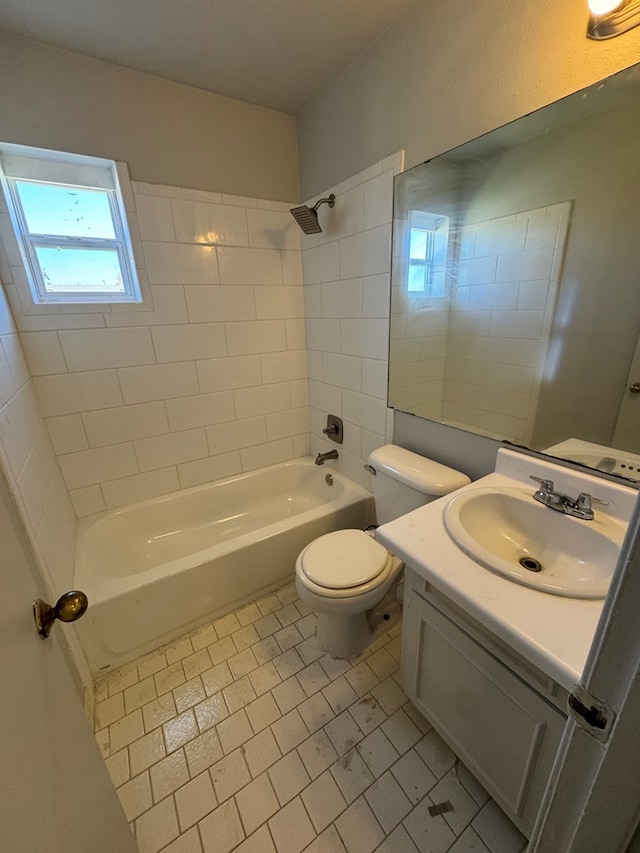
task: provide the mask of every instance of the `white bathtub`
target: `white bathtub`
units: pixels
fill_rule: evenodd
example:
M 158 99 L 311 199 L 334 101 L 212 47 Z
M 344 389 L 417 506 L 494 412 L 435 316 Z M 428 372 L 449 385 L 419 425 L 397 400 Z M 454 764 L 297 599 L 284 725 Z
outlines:
M 296 556 L 311 539 L 333 530 L 348 527 L 365 527 L 373 518 L 373 498 L 367 491 L 328 467 L 316 466 L 311 458 L 304 458 L 134 504 L 82 522 L 79 527 L 74 586 L 85 591 L 90 603 L 86 615 L 76 625 L 92 673 L 123 664 L 293 579 Z M 325 480 L 329 473 L 334 480 L 331 486 Z

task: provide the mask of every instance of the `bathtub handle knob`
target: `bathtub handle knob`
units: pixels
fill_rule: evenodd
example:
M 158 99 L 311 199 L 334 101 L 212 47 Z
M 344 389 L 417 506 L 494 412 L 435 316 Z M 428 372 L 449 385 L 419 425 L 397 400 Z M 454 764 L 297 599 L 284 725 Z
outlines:
M 88 605 L 87 595 L 79 590 L 73 590 L 63 594 L 53 607 L 41 599 L 37 599 L 33 604 L 33 614 L 38 634 L 44 639 L 48 638 L 56 619 L 63 622 L 72 622 L 77 620 L 86 612 Z

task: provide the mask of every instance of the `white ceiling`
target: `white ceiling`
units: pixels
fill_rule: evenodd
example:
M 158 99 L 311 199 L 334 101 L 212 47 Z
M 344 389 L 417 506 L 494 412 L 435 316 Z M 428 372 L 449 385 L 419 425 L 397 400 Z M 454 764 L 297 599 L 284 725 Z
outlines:
M 417 0 L 53 0 L 2 0 L 0 7 L 0 29 L 238 99 L 295 114 L 311 98 L 415 4 Z

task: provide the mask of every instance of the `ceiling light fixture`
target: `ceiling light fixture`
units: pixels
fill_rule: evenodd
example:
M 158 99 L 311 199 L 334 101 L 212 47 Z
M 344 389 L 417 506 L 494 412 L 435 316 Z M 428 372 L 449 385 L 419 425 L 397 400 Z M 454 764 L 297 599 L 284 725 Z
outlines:
M 599 40 L 609 39 L 640 25 L 640 0 L 588 0 L 588 6 L 591 13 L 587 31 L 587 36 L 592 39 Z

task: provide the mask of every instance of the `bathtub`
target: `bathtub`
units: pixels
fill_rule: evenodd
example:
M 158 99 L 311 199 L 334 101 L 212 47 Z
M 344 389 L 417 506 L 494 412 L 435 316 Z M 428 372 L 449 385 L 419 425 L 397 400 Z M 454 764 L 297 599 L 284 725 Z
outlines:
M 373 500 L 370 493 L 338 473 L 306 457 L 127 506 L 79 523 L 74 586 L 85 591 L 90 601 L 88 612 L 75 624 L 92 673 L 118 667 L 294 579 L 296 555 L 315 537 L 339 528 L 367 526 L 373 519 Z

